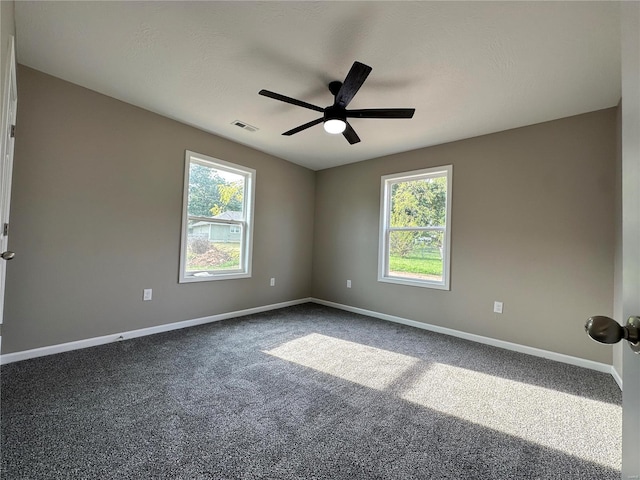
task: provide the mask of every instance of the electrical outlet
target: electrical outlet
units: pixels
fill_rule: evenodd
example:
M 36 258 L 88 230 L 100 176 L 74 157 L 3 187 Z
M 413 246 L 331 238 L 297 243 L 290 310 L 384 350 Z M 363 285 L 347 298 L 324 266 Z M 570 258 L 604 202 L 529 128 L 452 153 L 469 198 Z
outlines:
M 152 289 L 144 289 L 143 292 L 143 301 L 148 301 L 152 300 Z
M 493 308 L 494 313 L 502 314 L 503 312 L 503 302 L 495 301 L 494 302 L 494 310 Z
M 347 280 L 346 283 L 347 288 L 351 288 L 352 287 L 352 283 L 351 280 Z
M 275 277 L 272 277 L 270 280 L 270 286 L 273 287 L 275 286 Z

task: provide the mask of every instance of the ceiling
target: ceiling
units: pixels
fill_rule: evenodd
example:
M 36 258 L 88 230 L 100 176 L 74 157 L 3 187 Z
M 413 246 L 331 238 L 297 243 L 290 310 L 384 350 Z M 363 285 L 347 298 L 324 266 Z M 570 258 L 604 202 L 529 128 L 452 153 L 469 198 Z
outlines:
M 620 98 L 620 70 L 619 5 L 615 2 L 245 2 L 42 2 L 16 1 L 15 7 L 18 62 L 27 66 L 315 170 L 336 166 L 615 106 Z M 374 68 L 348 108 L 416 108 L 414 119 L 350 119 L 362 142 L 351 145 L 340 135 L 329 135 L 320 124 L 292 136 L 281 136 L 284 131 L 318 118 L 322 114 L 257 95 L 264 88 L 323 107 L 334 101 L 326 86 L 333 80 L 343 80 L 355 60 Z M 259 129 L 253 133 L 232 124 L 237 119 Z

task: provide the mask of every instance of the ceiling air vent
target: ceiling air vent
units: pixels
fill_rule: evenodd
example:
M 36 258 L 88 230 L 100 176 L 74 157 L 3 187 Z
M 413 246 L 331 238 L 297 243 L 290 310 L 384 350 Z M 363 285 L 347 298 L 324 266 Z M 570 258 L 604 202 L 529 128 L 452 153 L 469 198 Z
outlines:
M 232 122 L 232 124 L 250 132 L 254 132 L 259 130 L 258 128 L 250 125 L 244 122 L 237 120 L 236 120 Z

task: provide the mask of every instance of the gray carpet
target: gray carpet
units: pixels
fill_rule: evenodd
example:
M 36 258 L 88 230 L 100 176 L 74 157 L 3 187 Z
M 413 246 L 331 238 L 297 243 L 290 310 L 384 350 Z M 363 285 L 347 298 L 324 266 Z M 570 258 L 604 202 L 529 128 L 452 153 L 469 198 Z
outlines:
M 2 479 L 581 479 L 620 479 L 621 394 L 611 376 L 312 304 L 307 304 L 236 319 L 2 366 Z

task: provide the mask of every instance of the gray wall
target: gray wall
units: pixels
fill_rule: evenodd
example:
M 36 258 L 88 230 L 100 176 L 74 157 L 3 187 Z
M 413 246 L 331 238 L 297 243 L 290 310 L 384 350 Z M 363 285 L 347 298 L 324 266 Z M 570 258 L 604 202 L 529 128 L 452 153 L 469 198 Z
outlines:
M 310 293 L 313 232 L 314 172 L 22 66 L 18 69 L 19 100 L 13 188 L 11 249 L 18 253 L 8 267 L 2 353 L 12 352 L 307 297 Z M 251 279 L 178 284 L 184 153 L 188 149 L 257 170 L 253 273 Z M 153 301 L 142 302 L 142 288 L 153 288 Z M 276 287 L 269 287 L 269 277 L 276 277 Z
M 17 75 L 20 89 L 10 247 L 19 254 L 8 266 L 3 354 L 310 296 L 597 361 L 612 363 L 611 348 L 592 343 L 581 330 L 586 318 L 594 314 L 612 315 L 615 241 L 616 108 L 326 170 L 314 172 L 21 66 Z M 188 149 L 257 169 L 257 189 L 253 279 L 191 284 L 177 284 L 184 149 Z M 381 175 L 444 164 L 454 164 L 451 292 L 380 283 L 376 279 Z M 142 288 L 154 288 L 154 301 L 141 302 Z M 493 300 L 504 301 L 504 314 L 492 314 Z M 345 287 L 346 278 L 354 281 L 351 290 Z M 267 286 L 274 275 L 277 287 Z
M 586 337 L 583 326 L 588 316 L 596 314 L 611 315 L 613 307 L 615 170 L 616 166 L 616 108 L 321 171 L 316 176 L 315 235 L 312 295 L 317 298 L 606 363 L 612 363 L 611 347 L 597 345 Z M 381 175 L 453 163 L 451 292 L 377 282 L 377 262 Z M 494 299 L 505 302 L 503 315 L 492 313 Z M 345 288 L 346 278 L 354 281 L 351 289 Z

